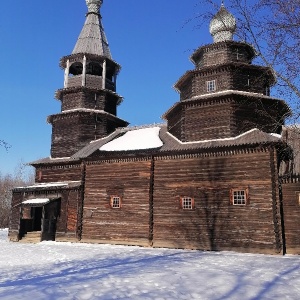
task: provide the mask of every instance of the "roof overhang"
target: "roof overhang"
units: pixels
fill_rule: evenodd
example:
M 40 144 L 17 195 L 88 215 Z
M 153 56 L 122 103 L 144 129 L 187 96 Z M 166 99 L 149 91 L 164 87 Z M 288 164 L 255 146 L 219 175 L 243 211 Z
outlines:
M 60 199 L 58 198 L 31 198 L 33 199 L 29 199 L 22 202 L 22 206 L 39 207 L 41 207 L 51 202 L 52 201 Z

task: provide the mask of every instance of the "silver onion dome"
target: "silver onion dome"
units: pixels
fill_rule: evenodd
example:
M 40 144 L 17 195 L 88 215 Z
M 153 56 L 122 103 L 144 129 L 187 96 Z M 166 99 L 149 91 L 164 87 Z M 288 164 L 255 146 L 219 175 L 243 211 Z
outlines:
M 86 3 L 88 7 L 88 12 L 99 13 L 100 8 L 103 2 L 103 0 L 86 0 Z
M 233 40 L 233 35 L 236 29 L 236 20 L 234 16 L 229 12 L 227 10 L 222 3 L 220 10 L 217 13 L 213 18 L 210 23 L 210 32 L 213 38 L 214 43 L 220 42 L 222 41 Z

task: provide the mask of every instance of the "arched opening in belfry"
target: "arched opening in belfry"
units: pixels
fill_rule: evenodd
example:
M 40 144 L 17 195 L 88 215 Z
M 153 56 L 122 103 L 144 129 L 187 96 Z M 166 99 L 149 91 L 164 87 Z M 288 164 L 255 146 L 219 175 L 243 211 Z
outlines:
M 87 74 L 99 76 L 102 76 L 103 69 L 101 65 L 99 63 L 93 62 L 91 62 L 87 64 L 86 73 Z
M 75 75 L 73 76 L 80 75 L 81 75 L 83 70 L 83 64 L 80 62 L 76 62 L 74 63 L 70 66 L 69 73 L 71 75 Z

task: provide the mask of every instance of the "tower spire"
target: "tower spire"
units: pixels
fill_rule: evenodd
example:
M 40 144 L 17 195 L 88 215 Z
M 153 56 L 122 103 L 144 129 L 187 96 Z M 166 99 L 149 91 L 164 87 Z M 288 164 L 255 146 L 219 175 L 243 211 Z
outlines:
M 49 116 L 48 120 L 52 125 L 51 157 L 57 157 L 70 156 L 90 142 L 95 139 L 101 138 L 111 133 L 118 127 L 124 127 L 128 125 L 127 122 L 117 117 L 117 107 L 121 102 L 123 98 L 116 93 L 116 85 L 117 75 L 121 66 L 116 62 L 112 60 L 106 37 L 104 31 L 101 20 L 100 10 L 103 0 L 85 0 L 88 11 L 86 15 L 86 19 L 72 54 L 61 58 L 60 65 L 64 70 L 64 87 L 56 92 L 56 98 L 61 101 L 61 112 L 57 114 Z
M 85 0 L 88 8 L 88 12 L 86 16 L 86 20 L 73 51 L 72 54 L 84 53 L 89 54 L 93 54 L 103 56 L 112 59 L 111 53 L 110 51 L 108 42 L 106 37 L 102 23 L 100 14 L 100 10 L 103 0 Z

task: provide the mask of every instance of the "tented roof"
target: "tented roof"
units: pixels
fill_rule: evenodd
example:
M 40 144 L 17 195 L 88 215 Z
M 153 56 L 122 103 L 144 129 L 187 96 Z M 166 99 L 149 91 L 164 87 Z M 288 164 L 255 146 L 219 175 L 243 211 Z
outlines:
M 85 53 L 98 55 L 108 57 L 106 58 L 112 59 L 107 39 L 104 30 L 101 20 L 100 13 L 90 12 L 86 15 L 86 19 L 83 27 L 76 44 L 72 53 L 72 54 Z

